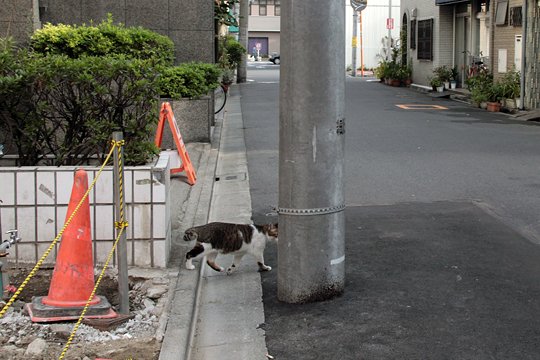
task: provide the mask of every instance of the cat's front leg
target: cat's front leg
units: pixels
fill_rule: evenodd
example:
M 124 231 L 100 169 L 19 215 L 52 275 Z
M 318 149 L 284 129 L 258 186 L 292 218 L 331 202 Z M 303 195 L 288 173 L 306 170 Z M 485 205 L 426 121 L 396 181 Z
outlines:
M 231 275 L 233 271 L 235 271 L 237 266 L 240 264 L 241 260 L 244 255 L 244 253 L 239 253 L 234 255 L 233 263 L 231 265 L 227 270 L 227 275 Z
M 264 258 L 262 254 L 256 256 L 257 263 L 259 267 L 259 271 L 261 272 L 266 271 L 271 271 L 272 269 L 271 267 L 264 264 Z
M 186 254 L 186 260 L 185 265 L 186 269 L 190 270 L 194 270 L 196 268 L 195 267 L 192 262 L 192 259 L 199 257 L 204 253 L 205 249 L 204 245 L 200 243 L 198 243 L 187 253 Z

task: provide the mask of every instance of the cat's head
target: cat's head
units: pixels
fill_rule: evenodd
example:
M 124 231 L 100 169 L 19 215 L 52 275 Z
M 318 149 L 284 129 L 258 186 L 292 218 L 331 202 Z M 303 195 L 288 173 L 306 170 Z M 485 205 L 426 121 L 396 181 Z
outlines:
M 197 240 L 198 236 L 198 235 L 197 231 L 196 231 L 191 228 L 187 230 L 186 230 L 183 237 L 184 241 L 190 241 Z
M 266 235 L 269 240 L 273 240 L 277 242 L 278 240 L 278 224 L 276 223 L 272 224 L 269 224 L 263 225 L 262 230 L 262 232 Z

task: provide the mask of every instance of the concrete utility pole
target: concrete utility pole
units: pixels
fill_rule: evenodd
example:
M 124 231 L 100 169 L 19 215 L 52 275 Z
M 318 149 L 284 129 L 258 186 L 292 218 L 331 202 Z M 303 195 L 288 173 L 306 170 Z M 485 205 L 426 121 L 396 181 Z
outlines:
M 387 60 L 391 60 L 392 56 L 391 54 L 392 44 L 392 30 L 390 25 L 389 27 L 387 23 L 388 29 L 388 36 L 387 55 Z M 389 0 L 389 6 L 388 21 L 391 21 L 392 17 L 392 0 Z
M 302 303 L 329 299 L 343 292 L 345 281 L 345 262 L 344 231 L 345 225 L 343 187 L 344 141 L 345 121 L 344 117 L 345 49 L 343 45 L 345 38 L 345 6 L 342 0 L 290 0 L 282 3 L 281 27 L 282 31 L 281 42 L 280 104 L 279 189 L 278 299 L 290 303 Z
M 353 10 L 353 23 L 352 46 L 352 76 L 356 78 L 357 72 L 357 55 L 358 33 L 358 13 L 365 9 L 367 5 L 367 0 L 350 0 L 350 4 Z M 362 53 L 362 77 L 363 75 L 363 51 Z M 362 37 L 362 34 L 359 35 Z M 361 41 L 362 44 L 362 38 Z
M 351 75 L 356 78 L 357 72 L 357 54 L 358 32 L 358 15 L 357 11 L 356 11 L 353 6 L 353 23 L 352 44 L 352 71 Z
M 248 29 L 249 7 L 249 0 L 240 0 L 239 21 L 239 41 L 242 46 L 248 51 Z M 237 73 L 237 83 L 243 83 L 247 81 L 247 54 L 243 54 L 241 62 L 238 64 Z

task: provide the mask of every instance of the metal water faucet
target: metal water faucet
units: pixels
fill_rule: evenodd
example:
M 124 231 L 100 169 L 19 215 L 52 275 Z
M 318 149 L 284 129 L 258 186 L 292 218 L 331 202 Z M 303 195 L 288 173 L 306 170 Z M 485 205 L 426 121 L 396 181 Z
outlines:
M 18 235 L 18 230 L 16 229 L 12 229 L 5 232 L 10 235 L 9 239 L 3 241 L 0 245 L 0 251 L 4 251 L 10 248 L 15 243 L 20 241 L 21 239 Z

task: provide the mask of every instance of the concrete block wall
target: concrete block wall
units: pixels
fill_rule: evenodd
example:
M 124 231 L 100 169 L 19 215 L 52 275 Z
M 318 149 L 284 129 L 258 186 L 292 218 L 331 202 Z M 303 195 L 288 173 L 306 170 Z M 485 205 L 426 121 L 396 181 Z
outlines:
M 8 261 L 35 264 L 43 254 L 63 227 L 71 194 L 75 167 L 0 167 L 0 215 L 0 232 L 3 237 L 7 230 L 18 229 L 22 241 L 9 251 Z M 128 264 L 133 266 L 152 267 L 165 267 L 168 259 L 171 239 L 170 200 L 170 163 L 175 160 L 167 153 L 162 155 L 154 165 L 125 168 L 124 182 L 127 222 Z M 112 167 L 105 168 L 89 196 L 94 256 L 95 263 L 104 263 L 115 239 L 113 183 Z M 94 167 L 81 167 L 88 171 L 89 186 L 97 174 L 98 169 Z M 57 248 L 46 259 L 45 263 L 54 263 L 57 252 Z
M 42 22 L 74 24 L 88 23 L 92 21 L 98 23 L 107 18 L 108 13 L 112 14 L 115 22 L 120 22 L 128 26 L 141 26 L 170 37 L 175 45 L 176 63 L 191 61 L 214 62 L 214 31 L 213 0 L 156 0 L 151 2 L 143 0 L 39 0 L 39 5 L 32 7 L 25 3 L 38 2 L 38 0 L 5 0 L 9 3 L 13 3 L 13 7 L 26 13 L 33 10 L 38 15 Z M 0 24 L 9 19 L 7 15 L 0 15 Z
M 26 42 L 35 29 L 40 27 L 39 17 L 37 15 L 39 10 L 38 7 L 38 0 L 2 0 L 0 3 L 0 37 L 13 37 L 18 42 L 22 43 Z

